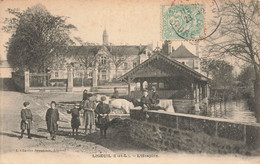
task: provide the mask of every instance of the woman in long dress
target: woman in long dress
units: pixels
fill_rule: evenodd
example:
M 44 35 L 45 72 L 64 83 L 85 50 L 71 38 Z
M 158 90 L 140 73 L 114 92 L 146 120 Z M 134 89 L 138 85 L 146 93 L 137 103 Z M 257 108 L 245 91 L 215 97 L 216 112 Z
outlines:
M 91 98 L 84 100 L 86 101 L 83 101 L 84 118 L 83 126 L 84 124 L 85 128 L 85 134 L 87 134 L 87 130 L 89 127 L 89 133 L 92 133 L 92 131 L 95 127 L 95 115 L 94 110 L 96 107 L 96 105 L 94 101 L 95 101 L 93 97 L 89 97 Z

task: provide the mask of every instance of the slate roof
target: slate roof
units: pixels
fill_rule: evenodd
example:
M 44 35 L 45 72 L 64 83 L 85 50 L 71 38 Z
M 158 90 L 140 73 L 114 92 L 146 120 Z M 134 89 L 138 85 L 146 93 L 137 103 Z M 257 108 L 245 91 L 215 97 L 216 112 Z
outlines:
M 135 77 L 135 73 L 139 70 L 143 69 L 145 67 L 151 62 L 155 60 L 158 61 L 160 60 L 166 63 L 168 63 L 173 67 L 178 69 L 184 73 L 189 74 L 195 78 L 201 81 L 209 81 L 210 79 L 198 72 L 183 64 L 177 61 L 178 60 L 170 59 L 170 58 L 166 56 L 161 54 L 162 53 L 156 53 L 148 59 L 142 63 L 138 65 L 131 70 L 120 77 L 118 78 L 123 81 L 127 81 L 127 78 L 130 77 Z
M 182 46 L 179 46 L 176 50 L 172 52 L 173 53 L 168 56 L 171 58 L 198 58 L 198 56 L 196 56 L 189 51 L 184 45 L 180 45 Z
M 140 50 L 140 46 L 123 45 L 115 46 L 111 46 L 95 45 L 91 46 L 93 45 L 89 46 L 71 46 L 66 49 L 61 50 L 61 53 L 65 53 L 69 56 L 78 55 L 96 55 L 100 49 L 101 51 L 102 47 L 107 53 L 112 55 L 115 54 L 122 54 L 131 56 L 134 55 L 138 55 L 143 52 L 146 48 L 151 49 L 147 46 L 142 46 Z

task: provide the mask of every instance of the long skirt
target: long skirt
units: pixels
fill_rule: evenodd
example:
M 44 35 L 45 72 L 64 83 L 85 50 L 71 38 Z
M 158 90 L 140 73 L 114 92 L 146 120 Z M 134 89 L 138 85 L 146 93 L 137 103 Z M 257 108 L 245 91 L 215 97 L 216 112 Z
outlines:
M 73 117 L 71 120 L 71 127 L 74 129 L 78 129 L 80 125 L 80 121 L 79 117 Z
M 93 111 L 88 110 L 84 112 L 84 126 L 93 125 L 95 125 L 95 115 L 94 111 Z

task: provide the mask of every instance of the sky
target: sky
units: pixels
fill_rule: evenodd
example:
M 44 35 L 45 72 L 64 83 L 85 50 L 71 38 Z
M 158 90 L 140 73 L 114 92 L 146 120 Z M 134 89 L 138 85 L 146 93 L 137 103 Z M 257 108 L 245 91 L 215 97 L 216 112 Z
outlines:
M 160 30 L 161 30 L 161 5 L 169 5 L 174 1 L 166 0 L 113 0 L 97 0 L 95 1 L 85 0 L 34 0 L 4 0 L 0 2 L 0 28 L 2 28 L 4 18 L 9 18 L 13 15 L 8 14 L 6 10 L 9 8 L 18 8 L 21 10 L 26 10 L 27 8 L 40 3 L 45 6 L 50 13 L 54 15 L 65 16 L 70 17 L 67 22 L 77 26 L 77 31 L 72 31 L 72 37 L 81 37 L 82 41 L 94 43 L 102 44 L 102 34 L 105 27 L 109 36 L 109 42 L 116 45 L 120 44 L 137 45 L 143 45 L 153 43 L 154 49 L 157 45 L 161 46 L 162 42 Z M 8 41 L 10 35 L 0 30 L 0 51 L 2 59 L 6 59 L 6 51 L 3 45 Z M 195 52 L 195 48 L 193 44 L 183 42 L 194 54 Z M 176 49 L 182 42 L 174 41 L 172 45 Z
M 4 46 L 10 37 L 10 34 L 3 32 L 2 29 L 4 19 L 12 17 L 6 10 L 9 8 L 18 8 L 21 10 L 25 10 L 29 7 L 38 4 L 44 5 L 49 12 L 54 15 L 70 17 L 67 21 L 77 27 L 77 31 L 72 31 L 71 37 L 80 37 L 85 42 L 100 44 L 102 44 L 102 35 L 105 28 L 109 36 L 109 42 L 115 45 L 144 45 L 153 43 L 153 48 L 155 48 L 158 44 L 160 48 L 163 42 L 161 38 L 161 5 L 170 5 L 182 2 L 183 3 L 199 2 L 204 4 L 205 10 L 205 24 L 206 34 L 212 30 L 207 24 L 212 17 L 211 12 L 212 0 L 155 0 L 97 0 L 93 1 L 89 0 L 0 0 L 0 54 L 1 60 L 6 60 L 6 50 Z M 196 54 L 196 49 L 195 42 L 180 41 L 172 40 L 172 45 L 176 50 L 182 43 L 194 54 Z M 199 46 L 205 46 L 204 41 L 200 41 Z M 230 63 L 237 65 L 236 61 L 231 60 Z

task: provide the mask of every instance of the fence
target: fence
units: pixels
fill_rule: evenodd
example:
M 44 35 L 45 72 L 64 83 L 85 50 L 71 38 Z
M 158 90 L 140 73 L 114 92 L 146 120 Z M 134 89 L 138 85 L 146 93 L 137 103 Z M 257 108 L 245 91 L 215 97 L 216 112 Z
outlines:
M 88 77 L 80 78 L 75 78 L 74 76 L 73 81 L 73 86 L 76 87 L 83 87 L 92 86 L 92 79 L 86 78 Z
M 40 73 L 30 73 L 29 76 L 30 74 L 29 81 L 29 86 L 32 87 L 66 87 L 67 85 L 67 79 L 51 79 L 51 74 L 49 73 L 44 74 Z

